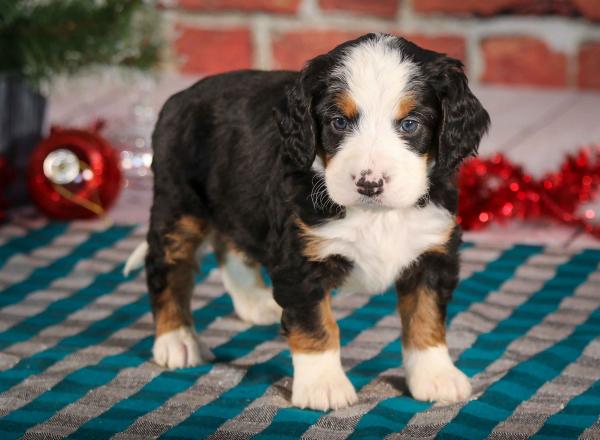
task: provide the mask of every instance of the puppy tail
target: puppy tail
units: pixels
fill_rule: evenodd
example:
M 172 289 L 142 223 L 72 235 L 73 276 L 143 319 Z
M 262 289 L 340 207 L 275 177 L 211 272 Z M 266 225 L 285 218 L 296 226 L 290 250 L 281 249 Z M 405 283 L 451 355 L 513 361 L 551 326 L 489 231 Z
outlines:
M 145 241 L 138 245 L 128 258 L 124 267 L 123 272 L 124 276 L 128 276 L 131 272 L 142 267 L 144 263 L 145 258 L 148 251 L 148 243 Z

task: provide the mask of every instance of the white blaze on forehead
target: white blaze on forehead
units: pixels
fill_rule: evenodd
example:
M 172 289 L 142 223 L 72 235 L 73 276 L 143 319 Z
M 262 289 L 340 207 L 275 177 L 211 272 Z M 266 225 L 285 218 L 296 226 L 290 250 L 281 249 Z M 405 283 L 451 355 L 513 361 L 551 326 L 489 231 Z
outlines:
M 401 98 L 407 95 L 410 79 L 416 71 L 417 66 L 407 59 L 403 59 L 400 49 L 394 46 L 396 38 L 388 35 L 378 35 L 378 36 L 349 49 L 341 64 L 333 74 L 345 82 L 347 86 L 347 92 L 356 103 L 361 115 L 361 126 L 366 123 L 385 120 L 390 121 L 394 119 Z

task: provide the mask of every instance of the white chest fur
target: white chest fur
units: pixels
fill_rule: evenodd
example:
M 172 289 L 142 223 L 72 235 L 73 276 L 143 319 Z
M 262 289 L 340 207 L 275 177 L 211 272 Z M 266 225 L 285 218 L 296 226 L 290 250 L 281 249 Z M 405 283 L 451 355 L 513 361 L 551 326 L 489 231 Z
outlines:
M 412 208 L 381 211 L 354 209 L 349 209 L 345 218 L 312 228 L 311 234 L 323 240 L 318 254 L 322 258 L 336 254 L 350 259 L 354 264 L 354 268 L 341 290 L 347 291 L 359 291 L 371 293 L 381 292 L 388 288 L 397 278 L 402 270 L 412 263 L 418 256 L 428 249 L 445 244 L 454 225 L 454 219 L 447 210 L 430 203 L 425 208 Z

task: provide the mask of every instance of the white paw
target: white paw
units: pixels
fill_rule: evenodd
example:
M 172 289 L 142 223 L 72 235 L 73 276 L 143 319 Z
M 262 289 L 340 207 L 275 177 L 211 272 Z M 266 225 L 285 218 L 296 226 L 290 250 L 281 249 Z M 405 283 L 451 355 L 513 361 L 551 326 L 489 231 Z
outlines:
M 452 403 L 467 400 L 471 394 L 471 386 L 467 377 L 459 370 L 453 366 L 452 367 L 439 370 L 433 373 L 429 372 L 416 372 L 408 378 L 408 386 L 413 397 L 418 400 L 427 401 L 434 401 L 444 403 Z
M 339 350 L 315 354 L 293 354 L 294 374 L 292 393 L 292 405 L 299 407 L 325 411 L 331 409 L 339 409 L 354 404 L 358 399 L 353 386 L 345 374 L 340 363 Z
M 203 363 L 204 360 L 212 360 L 214 357 L 210 351 L 199 339 L 195 331 L 189 327 L 181 327 L 175 330 L 165 333 L 156 338 L 153 348 L 153 353 L 154 359 L 157 364 L 171 369 L 178 368 L 191 367 Z
M 261 325 L 268 325 L 280 322 L 282 309 L 274 300 L 270 289 L 254 287 L 250 289 L 246 289 L 242 294 L 231 294 L 236 313 L 242 320 L 252 324 Z
M 447 348 L 443 345 L 422 350 L 405 350 L 404 358 L 408 387 L 413 397 L 418 400 L 445 403 L 452 403 L 467 400 L 471 394 L 471 385 L 466 375 L 456 368 L 449 357 Z

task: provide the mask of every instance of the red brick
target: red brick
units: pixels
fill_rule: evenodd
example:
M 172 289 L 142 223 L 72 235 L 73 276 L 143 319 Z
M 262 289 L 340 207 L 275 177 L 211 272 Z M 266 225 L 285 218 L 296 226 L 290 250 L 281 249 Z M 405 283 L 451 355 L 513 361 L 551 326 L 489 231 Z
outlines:
M 252 67 L 252 46 L 250 30 L 246 28 L 210 29 L 178 25 L 177 29 L 181 32 L 174 44 L 176 52 L 183 59 L 179 69 L 184 73 L 205 74 L 211 74 L 229 70 Z
M 523 36 L 519 37 L 492 37 L 483 41 L 482 46 L 485 65 L 485 69 L 481 79 L 485 82 L 490 83 L 552 87 L 561 87 L 566 85 L 567 77 L 567 60 L 565 54 L 553 51 L 543 42 L 534 38 Z
M 585 43 L 580 49 L 578 59 L 578 83 L 579 87 L 589 89 L 600 89 L 600 41 Z
M 413 0 L 413 8 L 418 12 L 427 14 L 434 13 L 438 13 L 458 15 L 467 15 L 492 16 L 498 14 L 534 14 L 543 15 L 550 14 L 567 15 L 565 16 L 578 15 L 581 13 L 576 3 L 582 2 L 597 3 L 597 0 L 562 0 L 558 1 L 554 0 Z
M 395 17 L 399 4 L 399 0 L 378 0 L 374 1 L 356 0 L 319 0 L 319 5 L 322 10 L 327 11 L 341 11 L 364 15 L 368 15 L 391 18 Z
M 178 0 L 178 5 L 183 8 L 192 10 L 203 11 L 230 11 L 234 10 L 248 12 L 258 11 L 276 13 L 293 13 L 297 12 L 301 0 Z
M 326 53 L 339 44 L 359 36 L 366 32 L 357 32 L 326 30 L 303 30 L 274 35 L 273 40 L 273 55 L 275 68 L 294 69 L 300 69 L 306 61 L 320 54 Z M 420 34 L 414 35 L 398 34 L 420 46 L 447 54 L 451 56 L 466 61 L 465 41 L 462 37 L 452 35 L 430 36 Z
M 585 17 L 590 20 L 600 21 L 600 1 L 596 0 L 572 0 L 577 6 L 581 14 Z
M 428 13 L 465 14 L 490 15 L 496 14 L 503 10 L 513 8 L 517 5 L 526 2 L 526 3 L 532 0 L 487 0 L 483 1 L 479 0 L 413 0 L 413 7 L 415 11 L 422 13 Z
M 419 34 L 413 35 L 406 35 L 398 34 L 403 36 L 414 43 L 424 48 L 449 55 L 450 56 L 458 59 L 466 63 L 466 47 L 465 40 L 462 36 L 450 35 L 441 35 L 431 36 Z
M 329 51 L 337 45 L 362 35 L 362 32 L 352 32 L 329 30 L 303 30 L 301 31 L 294 31 L 282 34 L 277 34 L 273 36 L 273 56 L 275 68 L 292 69 L 300 69 L 306 61 L 316 56 Z

